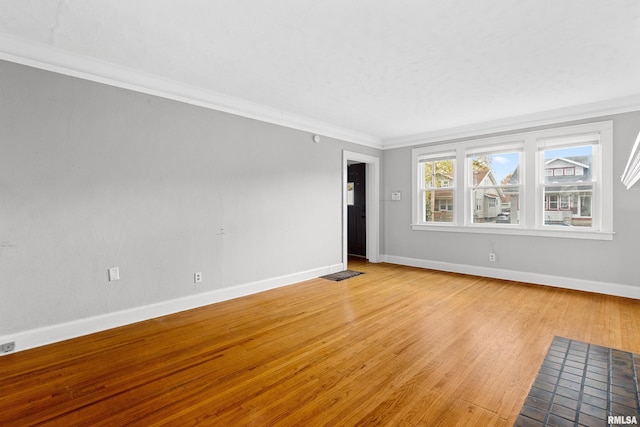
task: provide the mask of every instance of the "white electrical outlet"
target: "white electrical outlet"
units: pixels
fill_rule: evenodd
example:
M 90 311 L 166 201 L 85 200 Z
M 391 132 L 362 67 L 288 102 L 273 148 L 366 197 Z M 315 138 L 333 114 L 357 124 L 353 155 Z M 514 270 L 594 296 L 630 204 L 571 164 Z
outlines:
M 492 262 L 496 262 L 496 254 L 494 253 L 489 253 L 489 261 Z
M 198 283 L 202 282 L 202 274 L 201 272 L 197 272 L 195 273 L 194 274 L 194 283 Z
M 114 268 L 109 268 L 108 273 L 109 281 L 113 281 L 118 280 L 120 279 L 119 272 L 119 268 L 117 267 L 112 267 Z

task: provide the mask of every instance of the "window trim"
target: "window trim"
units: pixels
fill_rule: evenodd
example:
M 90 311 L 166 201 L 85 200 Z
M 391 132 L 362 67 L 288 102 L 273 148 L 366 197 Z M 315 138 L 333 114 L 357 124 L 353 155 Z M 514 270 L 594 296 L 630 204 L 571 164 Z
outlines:
M 437 224 L 456 225 L 457 210 L 456 206 L 458 202 L 458 187 L 454 177 L 454 185 L 442 188 L 436 187 L 427 187 L 424 178 L 424 164 L 449 159 L 453 160 L 454 175 L 457 174 L 458 164 L 455 151 L 450 150 L 432 150 L 428 153 L 419 155 L 413 158 L 414 163 L 413 174 L 413 202 L 415 218 L 414 221 L 424 224 Z M 451 222 L 441 222 L 433 221 L 427 222 L 422 219 L 426 216 L 425 207 L 423 202 L 426 192 L 429 191 L 451 191 L 453 196 L 451 200 L 453 205 L 453 218 Z
M 412 223 L 412 230 L 517 235 L 599 240 L 612 240 L 614 235 L 613 226 L 613 120 L 517 133 L 493 137 L 466 140 L 457 142 L 432 144 L 412 149 L 413 200 Z M 599 142 L 596 146 L 598 159 L 594 164 L 593 177 L 594 195 L 591 202 L 594 225 L 587 229 L 545 225 L 543 214 L 538 212 L 545 201 L 541 199 L 544 186 L 544 168 L 540 167 L 540 144 L 549 140 L 566 139 L 566 143 L 570 145 L 576 140 L 584 139 L 587 134 L 599 135 Z M 518 146 L 522 147 L 520 176 L 521 196 L 519 200 L 521 215 L 517 224 L 470 223 L 469 215 L 475 207 L 475 201 L 471 196 L 471 187 L 467 181 L 468 168 L 465 163 L 468 156 L 475 152 L 486 152 L 496 148 L 507 150 Z M 420 221 L 419 214 L 420 210 L 418 192 L 418 159 L 443 152 L 455 152 L 456 158 L 454 205 L 456 206 L 453 223 L 425 223 Z

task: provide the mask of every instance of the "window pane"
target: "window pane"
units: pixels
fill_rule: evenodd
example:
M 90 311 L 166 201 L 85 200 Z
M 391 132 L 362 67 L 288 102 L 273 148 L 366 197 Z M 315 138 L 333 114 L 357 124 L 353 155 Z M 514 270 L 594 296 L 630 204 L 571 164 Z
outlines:
M 472 223 L 519 224 L 519 219 L 520 180 L 519 175 L 520 152 L 515 151 L 504 153 L 485 153 L 471 156 L 470 163 L 472 178 Z
M 424 221 L 429 222 L 453 222 L 454 214 L 453 190 L 449 189 L 444 189 L 440 190 L 436 189 L 436 190 L 425 191 L 425 216 Z
M 473 176 L 472 182 L 472 186 L 516 185 L 520 183 L 519 176 L 519 172 L 520 152 L 510 152 L 508 153 L 475 155 L 471 157 L 471 164 Z
M 545 186 L 544 191 L 544 224 L 560 226 L 587 227 L 592 227 L 592 197 L 593 189 L 592 185 L 581 185 L 577 186 Z
M 592 168 L 593 146 L 579 146 L 567 148 L 548 150 L 544 151 L 545 184 L 558 183 L 587 182 L 592 180 Z
M 472 189 L 472 205 L 474 209 L 472 216 L 472 223 L 519 224 L 520 194 L 517 188 L 480 188 Z
M 411 218 L 413 230 L 440 230 L 452 232 L 464 231 L 468 227 L 470 232 L 521 235 L 532 235 L 601 240 L 613 240 L 613 169 L 612 153 L 613 121 L 597 122 L 494 136 L 488 138 L 453 141 L 445 144 L 427 145 L 411 149 L 412 171 L 412 209 Z
M 453 187 L 454 173 L 455 173 L 454 169 L 455 159 L 448 159 L 446 160 L 440 160 L 424 163 L 425 188 L 446 188 Z
M 424 178 L 424 212 L 423 221 L 428 222 L 443 222 L 452 223 L 454 220 L 454 212 L 455 164 L 455 159 L 442 159 L 438 160 L 423 162 Z

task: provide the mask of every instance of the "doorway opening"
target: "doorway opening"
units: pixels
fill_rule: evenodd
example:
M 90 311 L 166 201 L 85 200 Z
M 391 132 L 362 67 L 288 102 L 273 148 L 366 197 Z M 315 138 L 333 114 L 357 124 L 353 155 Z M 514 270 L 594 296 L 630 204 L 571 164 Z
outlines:
M 366 259 L 366 167 L 366 163 L 354 163 L 348 162 L 347 183 L 347 249 L 349 257 L 357 257 Z
M 349 256 L 354 255 L 361 259 L 366 259 L 370 262 L 379 262 L 379 195 L 380 181 L 379 158 L 354 152 L 343 151 L 343 269 L 347 269 Z

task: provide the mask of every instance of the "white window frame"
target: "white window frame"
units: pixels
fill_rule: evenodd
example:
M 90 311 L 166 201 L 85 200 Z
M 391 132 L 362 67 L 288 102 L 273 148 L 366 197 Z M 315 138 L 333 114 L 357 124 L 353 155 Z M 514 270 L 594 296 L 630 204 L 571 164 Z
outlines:
M 545 164 L 545 158 L 544 150 L 552 150 L 575 147 L 588 146 L 592 147 L 592 154 L 591 177 L 590 181 L 584 181 L 584 185 L 590 187 L 592 201 L 596 199 L 596 203 L 601 200 L 603 164 L 603 150 L 602 137 L 600 132 L 587 132 L 580 134 L 568 135 L 564 135 L 557 137 L 544 137 L 537 140 L 539 164 Z M 556 187 L 558 196 L 558 205 L 555 210 L 559 212 L 564 211 L 562 207 L 562 201 L 563 193 L 572 187 L 578 185 L 580 181 L 549 183 L 543 182 L 549 177 L 540 173 L 539 178 L 539 189 L 541 199 L 546 187 Z M 598 209 L 594 212 L 592 208 L 591 215 L 592 226 L 584 228 L 591 230 L 600 230 L 603 222 L 603 209 Z M 550 224 L 545 223 L 545 218 L 543 217 L 538 219 L 538 226 L 546 228 L 558 227 L 558 225 Z M 546 209 L 543 205 L 541 209 Z
M 460 208 L 456 206 L 458 197 L 457 184 L 455 177 L 453 181 L 455 185 L 451 186 L 451 181 L 449 186 L 440 188 L 440 190 L 444 189 L 452 191 L 453 197 L 452 201 L 454 217 L 452 222 L 440 222 L 432 221 L 428 222 L 423 219 L 426 215 L 424 199 L 427 191 L 431 190 L 434 191 L 439 189 L 436 185 L 432 188 L 427 188 L 425 184 L 423 163 L 440 160 L 450 159 L 454 159 L 454 175 L 456 175 L 460 165 L 455 157 L 455 152 L 451 150 L 433 150 L 426 154 L 418 155 L 414 158 L 413 179 L 413 203 L 415 216 L 414 221 L 423 225 L 437 224 L 441 226 L 451 226 L 456 224 L 457 212 Z
M 518 133 L 501 136 L 448 143 L 434 144 L 412 149 L 413 198 L 412 230 L 521 235 L 599 240 L 612 240 L 614 235 L 613 226 L 613 121 L 599 121 L 585 124 Z M 543 141 L 565 138 L 568 142 L 574 137 L 578 140 L 588 134 L 598 135 L 599 141 L 594 151 L 592 178 L 594 190 L 591 200 L 592 227 L 555 227 L 544 224 L 544 211 L 543 184 L 545 176 L 544 160 L 539 147 Z M 473 224 L 471 216 L 475 206 L 475 200 L 471 198 L 470 187 L 469 168 L 465 162 L 469 152 L 483 150 L 489 151 L 496 147 L 522 146 L 519 174 L 521 188 L 519 200 L 520 206 L 519 224 Z M 443 152 L 455 152 L 456 158 L 454 204 L 454 221 L 450 223 L 426 223 L 420 219 L 420 208 L 418 165 L 421 158 L 433 156 Z
M 522 173 L 523 169 L 523 141 L 514 140 L 510 137 L 504 140 L 489 141 L 487 145 L 479 144 L 472 144 L 464 149 L 464 155 L 466 159 L 465 171 L 467 186 L 465 187 L 466 199 L 474 199 L 474 190 L 481 189 L 495 189 L 518 188 L 518 198 L 521 197 L 523 189 Z M 473 159 L 474 155 L 493 155 L 505 153 L 513 153 L 519 151 L 519 183 L 515 185 L 503 184 L 498 183 L 495 187 L 489 186 L 473 185 Z M 470 211 L 471 206 L 465 206 L 465 225 L 469 227 L 496 227 L 496 224 L 478 222 L 474 222 L 474 212 Z M 498 227 L 518 227 L 520 224 L 499 224 Z M 472 207 L 477 210 L 477 206 L 474 200 Z M 493 207 L 498 207 L 499 203 L 497 201 Z M 515 212 L 510 214 L 516 215 L 518 213 Z

